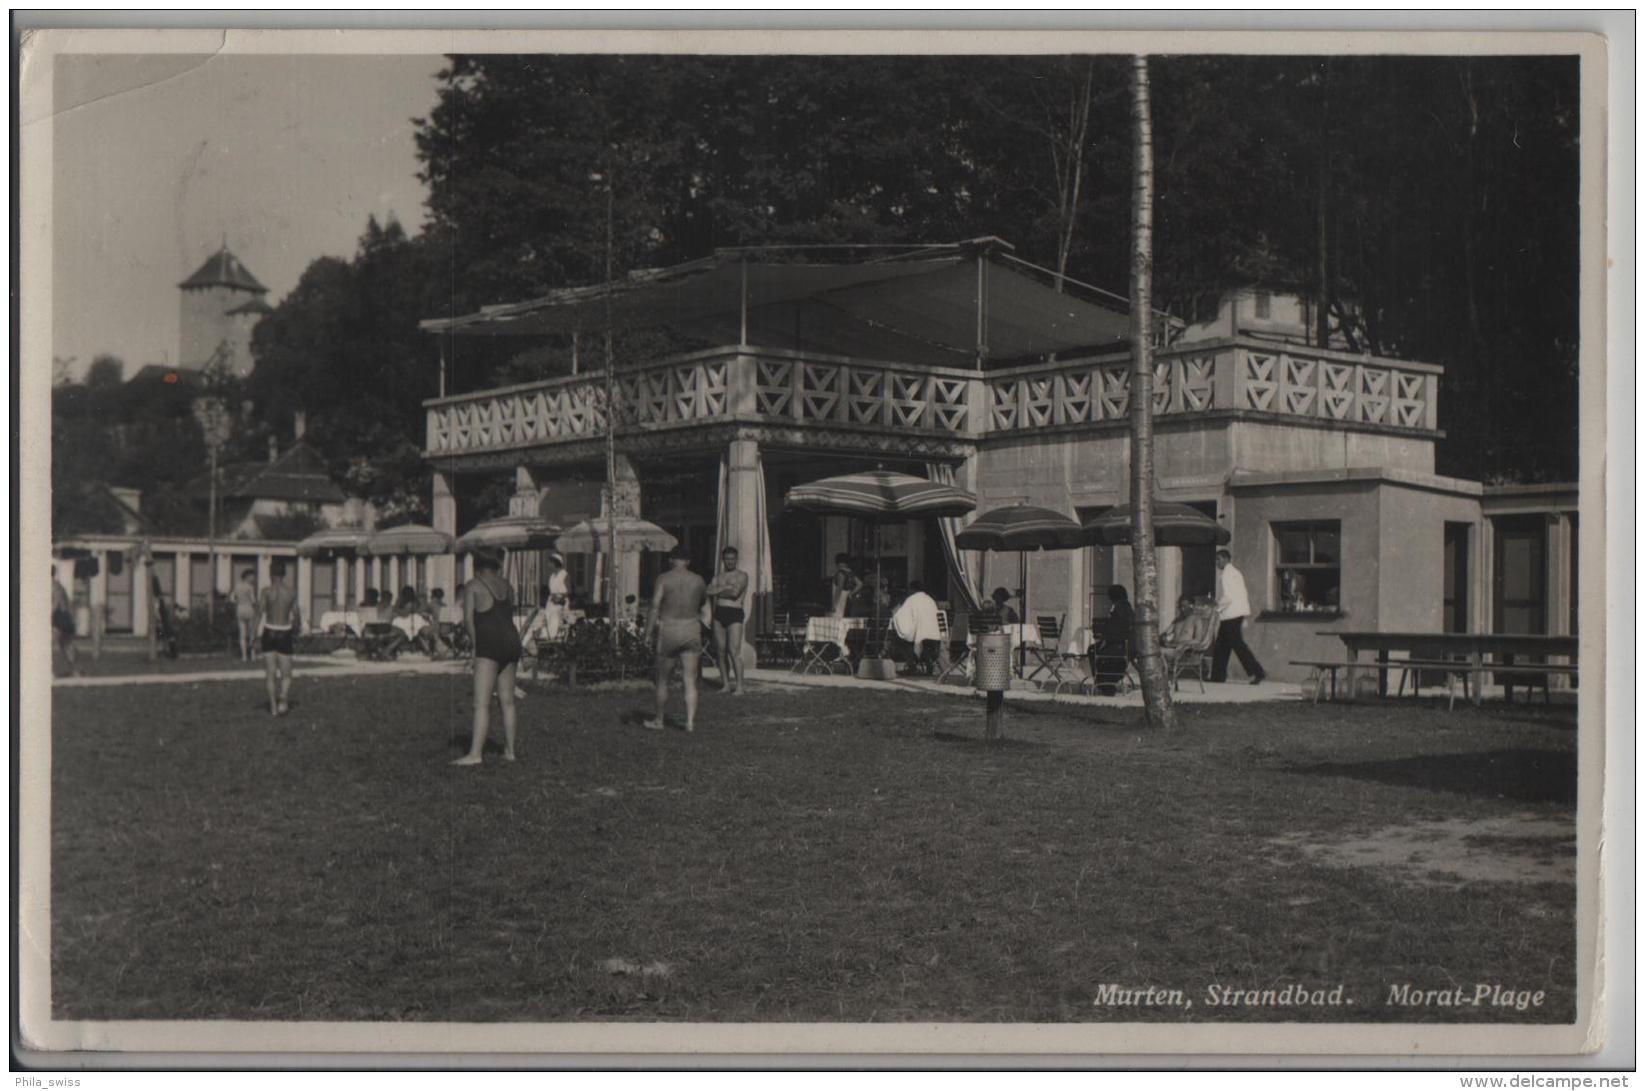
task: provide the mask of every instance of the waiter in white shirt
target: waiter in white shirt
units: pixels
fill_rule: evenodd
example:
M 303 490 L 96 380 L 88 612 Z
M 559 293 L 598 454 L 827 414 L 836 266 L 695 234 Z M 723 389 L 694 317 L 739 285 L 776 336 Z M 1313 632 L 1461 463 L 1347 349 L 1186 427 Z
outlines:
M 938 606 L 919 581 L 910 581 L 909 594 L 893 615 L 890 644 L 893 656 L 907 655 L 910 668 L 929 668 L 934 664 L 940 667 L 943 651 Z
M 1213 682 L 1226 682 L 1230 653 L 1237 655 L 1242 667 L 1250 677 L 1250 684 L 1257 684 L 1265 678 L 1265 671 L 1243 639 L 1243 622 L 1250 612 L 1249 596 L 1242 574 L 1231 562 L 1231 553 L 1224 548 L 1216 552 L 1218 628 L 1215 643 L 1212 678 Z
M 548 557 L 549 574 L 548 579 L 548 601 L 542 604 L 547 639 L 551 641 L 558 640 L 565 625 L 567 611 L 569 607 L 569 580 L 561 556 L 557 553 L 550 553 Z

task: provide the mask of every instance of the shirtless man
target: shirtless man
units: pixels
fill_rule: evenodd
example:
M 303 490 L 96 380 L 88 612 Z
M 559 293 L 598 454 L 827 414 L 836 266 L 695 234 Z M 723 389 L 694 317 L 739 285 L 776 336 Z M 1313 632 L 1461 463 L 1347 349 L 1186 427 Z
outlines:
M 740 692 L 745 686 L 741 656 L 750 578 L 748 573 L 738 568 L 739 552 L 733 545 L 722 550 L 722 570 L 709 586 L 708 593 L 712 602 L 713 634 L 722 677 L 722 689 L 732 693 Z
M 658 578 L 645 634 L 646 643 L 657 633 L 655 665 L 656 673 L 656 717 L 643 725 L 650 730 L 663 729 L 670 670 L 675 657 L 681 662 L 687 716 L 686 731 L 693 731 L 698 700 L 697 681 L 699 659 L 701 652 L 701 629 L 706 620 L 708 599 L 705 581 L 689 569 L 689 557 L 683 546 L 676 546 L 669 554 L 671 569 Z
M 301 628 L 301 618 L 294 590 L 285 582 L 286 562 L 276 557 L 270 564 L 270 585 L 264 588 L 258 599 L 258 629 L 260 633 L 260 648 L 264 654 L 267 690 L 271 715 L 286 715 L 289 711 L 288 698 L 291 679 L 295 638 Z

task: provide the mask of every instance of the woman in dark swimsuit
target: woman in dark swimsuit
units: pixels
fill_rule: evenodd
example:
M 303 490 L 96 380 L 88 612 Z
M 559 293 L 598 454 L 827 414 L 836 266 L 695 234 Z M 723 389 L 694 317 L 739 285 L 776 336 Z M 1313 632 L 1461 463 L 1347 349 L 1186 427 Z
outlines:
M 482 753 L 489 728 L 490 702 L 494 691 L 500 704 L 505 734 L 504 761 L 515 761 L 517 718 L 515 703 L 515 674 L 522 647 L 513 619 L 512 588 L 500 574 L 501 556 L 493 550 L 474 551 L 475 577 L 461 591 L 465 625 L 473 652 L 473 725 L 470 751 L 454 765 L 480 765 Z

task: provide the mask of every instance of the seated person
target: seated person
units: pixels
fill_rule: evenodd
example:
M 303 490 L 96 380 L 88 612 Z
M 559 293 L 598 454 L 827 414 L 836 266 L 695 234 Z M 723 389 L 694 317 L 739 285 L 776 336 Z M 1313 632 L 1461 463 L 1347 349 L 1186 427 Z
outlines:
M 392 622 L 398 632 L 406 638 L 406 643 L 430 655 L 437 646 L 433 636 L 433 624 L 413 587 L 407 586 L 402 589 L 395 606 Z
M 1091 674 L 1099 694 L 1113 695 L 1124 676 L 1128 661 L 1134 626 L 1134 612 L 1125 587 L 1116 583 L 1108 588 L 1109 614 L 1094 627 L 1092 644 L 1088 652 Z
M 372 588 L 367 590 L 359 612 L 362 626 L 361 637 L 373 651 L 386 656 L 397 654 L 407 641 L 405 635 L 393 624 L 393 606 L 385 602 L 378 589 Z
M 1005 587 L 995 589 L 989 598 L 983 601 L 978 610 L 969 620 L 969 630 L 974 633 L 1002 632 L 1004 625 L 1019 623 L 1019 615 L 1009 604 L 1012 595 Z
M 937 604 L 918 581 L 910 581 L 909 594 L 892 616 L 890 630 L 887 634 L 887 654 L 894 658 L 905 660 L 908 670 L 929 672 L 939 664 L 946 651 L 942 643 Z

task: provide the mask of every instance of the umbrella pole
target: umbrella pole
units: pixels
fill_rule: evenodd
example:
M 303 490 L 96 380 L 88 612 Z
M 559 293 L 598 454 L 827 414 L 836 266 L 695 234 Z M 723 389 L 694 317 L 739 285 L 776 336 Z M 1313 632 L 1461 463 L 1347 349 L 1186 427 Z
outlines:
M 1018 678 L 1024 677 L 1026 668 L 1026 647 L 1024 639 L 1028 602 L 1028 586 L 1026 562 L 1026 551 L 1019 550 L 1019 590 L 1022 610 L 1019 614 L 1018 629 Z

